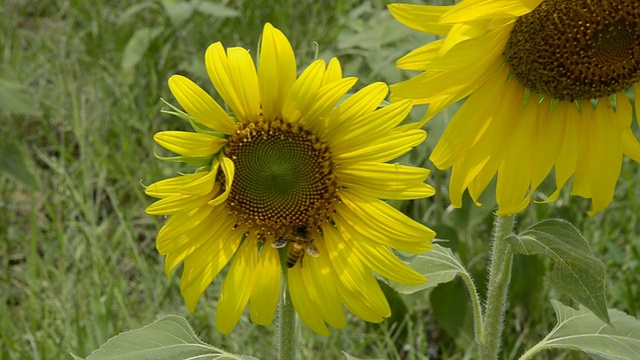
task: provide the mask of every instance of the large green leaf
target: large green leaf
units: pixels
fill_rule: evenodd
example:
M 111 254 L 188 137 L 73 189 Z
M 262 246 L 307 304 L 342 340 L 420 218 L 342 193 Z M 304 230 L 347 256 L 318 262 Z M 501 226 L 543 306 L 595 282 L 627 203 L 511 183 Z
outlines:
M 601 319 L 608 323 L 609 319 L 606 308 L 605 291 L 605 278 L 604 265 L 591 251 L 586 241 L 573 225 L 563 220 L 553 219 L 539 222 L 516 236 L 508 237 L 514 251 L 526 255 L 544 255 L 554 261 L 554 268 L 549 277 L 552 284 L 559 292 L 568 296 L 588 308 Z
M 463 348 L 468 348 L 474 345 L 473 312 L 470 304 L 468 292 L 463 283 L 459 281 L 443 284 L 432 291 L 430 295 L 431 308 L 434 316 L 438 324 L 445 330 L 448 335 L 452 337 L 459 346 Z
M 35 165 L 28 153 L 22 146 L 13 142 L 6 142 L 0 146 L 0 174 L 4 173 L 13 177 L 34 191 L 39 189 L 40 185 L 35 172 Z
M 611 325 L 605 324 L 594 314 L 584 307 L 576 310 L 557 301 L 552 300 L 558 323 L 550 333 L 541 341 L 524 354 L 520 359 L 528 359 L 537 352 L 547 349 L 568 349 L 582 351 L 594 357 L 615 360 L 631 360 L 640 359 L 640 321 L 620 311 L 613 309 L 608 309 L 608 316 L 611 320 Z
M 451 250 L 438 244 L 434 244 L 433 249 L 426 253 L 415 256 L 410 262 L 410 266 L 420 273 L 427 277 L 428 281 L 423 284 L 415 286 L 410 286 L 393 283 L 388 284 L 398 292 L 404 294 L 411 294 L 425 289 L 434 287 L 439 284 L 451 281 L 459 274 L 463 276 L 470 277 L 465 268 Z
M 173 360 L 195 358 L 200 360 L 213 359 L 231 359 L 244 360 L 255 359 L 254 357 L 231 354 L 202 342 L 196 335 L 186 320 L 180 316 L 168 315 L 147 326 L 120 334 L 110 339 L 103 345 L 88 356 L 85 360 L 99 360 L 103 359 L 120 360 Z

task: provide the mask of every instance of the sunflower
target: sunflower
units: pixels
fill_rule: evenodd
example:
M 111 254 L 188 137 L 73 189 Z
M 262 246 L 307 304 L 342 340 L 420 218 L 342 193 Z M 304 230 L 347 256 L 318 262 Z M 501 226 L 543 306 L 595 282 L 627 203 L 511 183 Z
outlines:
M 416 30 L 442 37 L 411 52 L 398 61 L 397 66 L 402 69 L 423 71 L 415 77 L 391 86 L 392 99 L 413 99 L 416 104 L 430 104 L 425 121 L 452 103 L 467 97 L 448 125 L 430 158 L 439 169 L 452 168 L 449 190 L 452 205 L 461 207 L 463 193 L 467 189 L 475 202 L 493 178 L 497 177 L 496 190 L 499 215 L 518 213 L 529 204 L 535 191 L 544 179 L 554 170 L 556 191 L 546 199 L 553 202 L 572 176 L 571 194 L 591 200 L 591 215 L 605 209 L 612 200 L 624 155 L 640 162 L 640 144 L 631 130 L 633 110 L 629 94 L 635 93 L 635 108 L 640 110 L 640 0 L 466 0 L 452 6 L 389 5 L 395 19 Z
M 412 107 L 410 99 L 379 108 L 389 90 L 383 82 L 369 85 L 338 104 L 358 79 L 344 78 L 338 59 L 315 61 L 298 76 L 292 46 L 280 31 L 266 23 L 263 33 L 257 70 L 248 51 L 241 48 L 224 48 L 220 42 L 212 45 L 206 50 L 205 61 L 209 77 L 218 93 L 232 112 L 232 117 L 201 88 L 183 76 L 175 75 L 169 79 L 170 90 L 186 113 L 174 108 L 170 112 L 190 122 L 195 132 L 163 131 L 154 136 L 156 143 L 180 156 L 168 159 L 198 164 L 195 172 L 160 181 L 147 187 L 146 194 L 159 199 L 145 210 L 148 214 L 171 216 L 157 235 L 157 249 L 164 256 L 167 275 L 180 263 L 184 263 L 179 289 L 189 310 L 194 311 L 199 298 L 217 275 L 230 263 L 217 305 L 216 326 L 226 334 L 233 329 L 249 303 L 251 321 L 263 325 L 271 324 L 280 296 L 283 271 L 290 300 L 303 322 L 316 333 L 329 335 L 328 327 L 341 328 L 347 325 L 343 307 L 365 321 L 379 322 L 390 315 L 390 309 L 373 273 L 399 283 L 417 285 L 426 279 L 396 257 L 392 249 L 420 253 L 430 250 L 434 232 L 404 215 L 381 199 L 402 200 L 433 196 L 434 189 L 424 182 L 429 173 L 427 169 L 387 163 L 410 150 L 425 139 L 426 133 L 412 124 L 400 125 Z

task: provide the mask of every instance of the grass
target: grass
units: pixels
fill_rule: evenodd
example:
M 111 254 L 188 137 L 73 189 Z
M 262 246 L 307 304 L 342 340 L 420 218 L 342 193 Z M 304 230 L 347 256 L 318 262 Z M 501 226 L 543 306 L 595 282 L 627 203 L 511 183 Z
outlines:
M 222 3 L 239 13 L 217 18 L 198 12 L 181 19 L 180 8 L 164 7 L 159 2 L 54 0 L 47 2 L 7 0 L 0 7 L 0 66 L 27 87 L 37 107 L 29 115 L 0 112 L 0 138 L 22 144 L 34 161 L 40 187 L 36 191 L 5 175 L 0 175 L 0 359 L 68 359 L 71 352 L 83 357 L 120 332 L 145 325 L 165 314 L 174 313 L 187 317 L 203 340 L 227 350 L 267 359 L 273 357 L 273 327 L 256 327 L 245 317 L 230 336 L 219 334 L 213 324 L 220 276 L 204 296 L 195 314 L 189 314 L 180 296 L 176 277 L 168 280 L 163 271 L 163 261 L 155 249 L 154 238 L 163 221 L 143 213 L 149 202 L 141 186 L 171 175 L 178 169 L 154 160 L 152 134 L 161 129 L 175 129 L 185 125 L 160 113 L 162 97 L 173 102 L 165 82 L 172 73 L 189 75 L 210 91 L 202 64 L 205 47 L 214 42 L 255 49 L 264 23 L 268 20 L 286 33 L 291 41 L 302 67 L 318 57 L 340 56 L 347 74 L 360 77 L 359 87 L 374 81 L 396 82 L 406 76 L 392 66 L 396 58 L 430 39 L 409 31 L 393 21 L 384 10 L 385 1 L 362 2 L 357 0 L 260 2 L 229 0 Z M 362 358 L 461 359 L 470 357 L 464 325 L 446 320 L 449 314 L 431 303 L 458 293 L 460 283 L 407 297 L 388 294 L 396 315 L 379 326 L 350 318 L 348 327 L 323 338 L 303 329 L 302 358 L 340 358 L 343 351 Z M 585 217 L 586 202 L 566 196 L 554 205 L 535 205 L 520 217 L 520 228 L 550 216 L 565 218 L 581 229 L 607 267 L 610 305 L 637 317 L 640 312 L 640 245 L 635 237 L 640 218 L 639 166 L 626 161 L 614 205 L 594 218 Z M 447 210 L 446 172 L 434 172 L 429 181 L 437 187 L 438 195 L 429 201 L 414 202 L 403 209 L 416 219 L 423 219 L 456 249 L 482 287 L 492 207 Z M 519 295 L 516 277 L 506 332 L 506 358 L 512 358 L 536 342 L 554 325 L 553 313 L 548 302 L 549 290 L 541 285 L 545 262 L 519 258 L 525 276 L 529 268 L 538 271 L 533 278 L 539 280 L 539 296 Z M 426 154 L 443 128 L 446 115 L 430 123 L 429 140 L 403 161 L 429 166 Z M 141 40 L 137 47 L 126 46 L 136 36 Z M 563 358 L 582 358 L 577 354 L 567 354 Z M 456 305 L 464 309 L 464 297 Z

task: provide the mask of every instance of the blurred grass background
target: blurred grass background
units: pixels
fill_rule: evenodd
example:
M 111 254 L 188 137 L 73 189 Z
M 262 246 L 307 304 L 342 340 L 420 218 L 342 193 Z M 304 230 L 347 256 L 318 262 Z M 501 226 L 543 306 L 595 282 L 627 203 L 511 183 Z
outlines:
M 411 75 L 395 69 L 394 60 L 433 38 L 409 30 L 389 17 L 385 0 L 265 1 L 231 0 L 154 1 L 5 0 L 0 5 L 0 152 L 5 172 L 0 174 L 0 359 L 70 359 L 70 352 L 84 357 L 119 332 L 140 327 L 170 312 L 187 317 L 203 340 L 229 351 L 269 359 L 275 354 L 272 341 L 274 327 L 255 327 L 245 316 L 231 336 L 222 336 L 214 327 L 215 305 L 222 277 L 218 277 L 203 297 L 195 314 L 189 314 L 180 298 L 177 275 L 168 280 L 163 271 L 163 261 L 155 249 L 154 238 L 163 220 L 145 215 L 144 208 L 152 201 L 144 195 L 142 186 L 172 175 L 179 169 L 154 160 L 152 134 L 159 130 L 187 128 L 180 120 L 161 114 L 161 97 L 174 103 L 165 81 L 175 72 L 188 76 L 212 92 L 202 63 L 206 46 L 220 40 L 226 46 L 241 46 L 255 51 L 264 22 L 270 21 L 290 38 L 301 68 L 316 58 L 340 57 L 347 76 L 359 76 L 358 88 L 375 81 L 397 82 Z M 333 331 L 330 337 L 315 336 L 303 326 L 302 358 L 343 358 L 342 351 L 361 358 L 408 359 L 473 359 L 470 309 L 462 283 L 455 281 L 429 291 L 402 298 L 384 287 L 395 314 L 382 324 L 367 324 L 352 317 L 346 329 Z M 639 165 L 626 160 L 613 205 L 595 217 L 585 217 L 588 202 L 565 195 L 557 203 L 532 206 L 519 217 L 519 230 L 544 218 L 560 216 L 580 228 L 608 270 L 608 304 L 637 317 L 640 312 L 640 243 L 637 238 L 640 215 Z M 433 199 L 401 203 L 404 212 L 435 229 L 469 266 L 483 293 L 488 235 L 492 225 L 493 194 L 488 189 L 483 207 L 468 206 L 454 211 L 447 206 L 447 173 L 434 170 L 429 180 L 439 191 Z M 504 359 L 512 359 L 543 337 L 556 321 L 547 299 L 560 297 L 542 283 L 549 264 L 538 258 L 519 256 L 515 261 L 506 332 Z M 429 140 L 400 161 L 428 167 L 428 154 L 451 114 L 452 108 L 428 123 Z M 546 353 L 544 358 L 584 358 L 579 354 Z M 416 108 L 411 120 L 420 119 L 425 108 Z M 551 181 L 541 188 L 547 195 L 554 189 Z

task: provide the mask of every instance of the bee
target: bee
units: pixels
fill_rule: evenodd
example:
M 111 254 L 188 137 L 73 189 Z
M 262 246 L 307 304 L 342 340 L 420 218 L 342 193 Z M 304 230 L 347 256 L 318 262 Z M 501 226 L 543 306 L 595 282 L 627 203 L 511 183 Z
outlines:
M 309 232 L 307 226 L 303 224 L 299 224 L 294 230 L 292 238 L 281 237 L 275 241 L 272 245 L 275 248 L 283 248 L 288 245 L 287 260 L 287 267 L 292 269 L 299 261 L 301 266 L 303 266 L 302 261 L 306 253 L 314 257 L 319 256 L 319 252 L 313 243 L 313 239 L 309 237 Z

